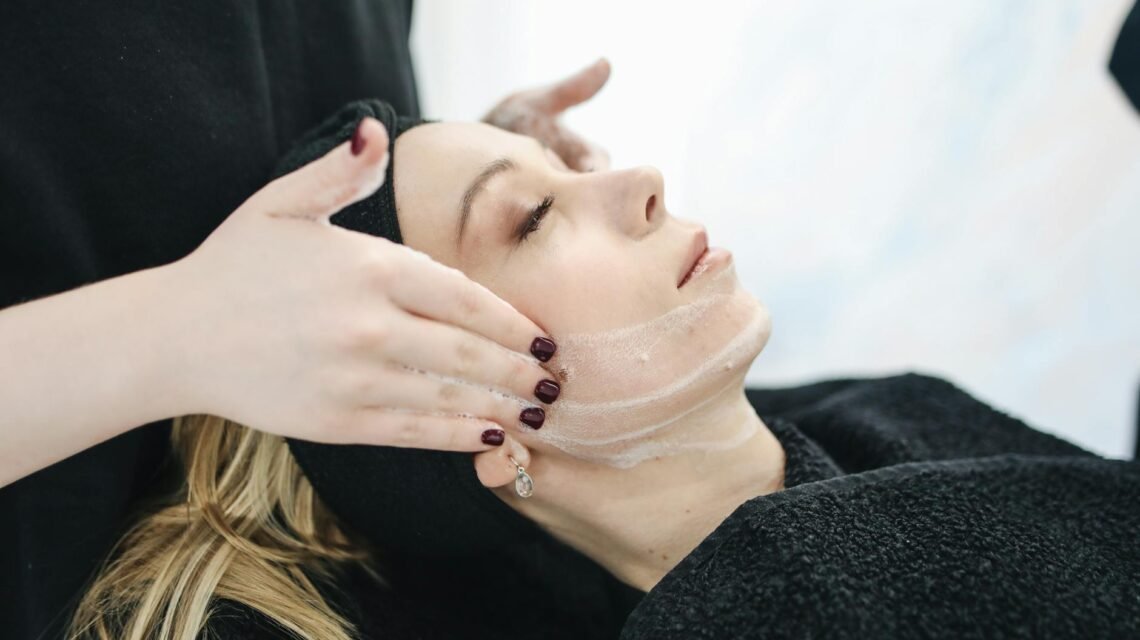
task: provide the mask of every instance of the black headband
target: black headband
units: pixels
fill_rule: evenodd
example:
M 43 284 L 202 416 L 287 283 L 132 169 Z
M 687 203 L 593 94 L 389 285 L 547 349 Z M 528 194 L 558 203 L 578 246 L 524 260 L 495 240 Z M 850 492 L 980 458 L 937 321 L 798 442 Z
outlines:
M 325 445 L 289 438 L 290 450 L 320 497 L 342 521 L 376 548 L 385 578 L 406 597 L 437 603 L 457 625 L 472 629 L 467 637 L 571 638 L 614 637 L 642 593 L 619 582 L 599 565 L 551 536 L 507 506 L 479 483 L 470 454 L 371 446 Z M 350 138 L 362 117 L 376 117 L 388 130 L 390 159 L 385 183 L 375 194 L 333 215 L 331 223 L 402 243 L 393 188 L 394 146 L 399 135 L 424 121 L 398 117 L 390 105 L 376 100 L 353 102 L 300 139 L 278 166 L 278 176 L 305 165 Z M 487 613 L 503 609 L 509 617 L 490 626 L 505 626 L 504 633 L 475 633 L 498 619 Z
M 330 445 L 290 439 L 290 449 L 319 496 L 342 520 L 383 551 L 432 557 L 463 556 L 482 553 L 537 536 L 541 530 L 499 500 L 477 480 L 471 454 L 370 446 Z M 351 137 L 361 119 L 374 116 L 389 132 L 389 161 L 385 183 L 374 194 L 334 214 L 329 221 L 339 226 L 402 243 L 396 208 L 393 180 L 395 140 L 409 129 L 426 121 L 398 116 L 389 104 L 376 100 L 352 102 L 298 140 L 278 166 L 276 175 L 286 174 L 318 158 Z

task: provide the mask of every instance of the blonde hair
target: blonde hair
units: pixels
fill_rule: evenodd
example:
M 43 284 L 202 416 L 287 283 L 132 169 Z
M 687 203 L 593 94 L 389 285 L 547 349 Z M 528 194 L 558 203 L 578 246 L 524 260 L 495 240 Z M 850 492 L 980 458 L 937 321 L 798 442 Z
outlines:
M 69 638 L 193 640 L 198 637 L 219 600 L 226 599 L 253 609 L 300 638 L 311 640 L 349 640 L 354 630 L 350 622 L 324 600 L 313 579 L 332 581 L 342 568 L 353 562 L 367 567 L 367 554 L 348 539 L 319 499 L 291 455 L 285 440 L 215 416 L 197 415 L 175 419 L 171 443 L 185 470 L 185 482 L 173 496 L 132 527 L 123 537 L 82 598 L 72 620 Z

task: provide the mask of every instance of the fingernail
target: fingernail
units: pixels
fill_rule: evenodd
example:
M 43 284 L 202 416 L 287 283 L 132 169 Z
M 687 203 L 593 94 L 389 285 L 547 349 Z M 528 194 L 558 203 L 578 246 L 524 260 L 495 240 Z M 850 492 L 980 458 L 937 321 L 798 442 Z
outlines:
M 547 338 L 543 337 L 536 337 L 533 341 L 530 347 L 530 352 L 539 360 L 545 362 L 550 360 L 556 351 L 556 346 L 554 342 Z
M 560 386 L 555 380 L 544 379 L 537 384 L 534 390 L 534 395 L 547 404 L 553 403 L 559 395 L 560 391 Z
M 543 409 L 535 407 L 531 407 L 522 411 L 520 415 L 520 420 L 524 423 L 535 429 L 539 429 L 543 425 L 545 418 L 545 413 Z
M 481 433 L 481 439 L 483 443 L 488 445 L 499 446 L 503 444 L 505 440 L 505 432 L 500 429 L 487 429 Z
M 366 140 L 363 135 L 362 131 L 365 120 L 363 118 L 358 124 L 352 138 L 351 149 L 352 155 L 357 156 L 362 152 L 366 145 Z

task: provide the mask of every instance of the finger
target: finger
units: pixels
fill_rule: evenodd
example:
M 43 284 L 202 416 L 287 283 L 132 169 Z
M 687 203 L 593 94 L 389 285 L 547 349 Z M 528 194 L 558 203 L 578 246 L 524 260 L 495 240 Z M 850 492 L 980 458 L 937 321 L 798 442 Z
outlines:
M 446 377 L 401 366 L 391 365 L 386 373 L 361 378 L 363 384 L 358 384 L 346 394 L 354 406 L 382 407 L 407 411 L 444 414 L 455 416 L 473 417 L 494 422 L 504 428 L 516 431 L 524 427 L 521 417 L 523 410 L 538 408 L 536 402 L 527 402 L 483 386 L 475 385 L 459 379 Z
M 556 125 L 553 131 L 549 136 L 549 140 L 544 141 L 549 145 L 568 167 L 576 171 L 584 171 L 582 160 L 589 155 L 589 145 L 579 136 L 561 125 Z
M 596 62 L 572 75 L 543 89 L 538 90 L 536 97 L 536 105 L 542 110 L 552 115 L 590 99 L 606 84 L 611 72 L 611 66 L 606 58 L 601 58 Z
M 608 153 L 600 147 L 591 143 L 565 127 L 558 125 L 555 141 L 551 146 L 571 169 L 578 171 L 586 172 L 607 170 L 610 166 L 610 159 Z
M 364 444 L 463 452 L 478 452 L 491 450 L 500 446 L 505 440 L 505 432 L 495 423 L 472 418 L 415 413 L 381 408 L 363 407 L 356 410 L 341 427 L 344 433 L 343 442 L 353 444 Z
M 517 353 L 533 354 L 532 347 L 536 338 L 541 337 L 550 340 L 546 332 L 504 300 L 482 285 L 468 278 L 463 272 L 432 260 L 422 260 L 423 254 L 413 257 L 417 253 L 401 245 L 391 245 L 407 251 L 408 260 L 403 261 L 404 273 L 387 279 L 383 284 L 386 296 L 401 308 L 414 314 L 458 327 L 484 337 Z M 412 271 L 415 275 L 407 276 L 403 274 Z
M 461 328 L 432 320 L 409 315 L 393 321 L 389 329 L 389 335 L 408 336 L 407 339 L 389 340 L 377 345 L 377 355 L 387 362 L 504 393 L 527 403 L 539 402 L 546 404 L 555 401 L 561 390 L 554 376 L 541 367 L 536 359 L 513 352 L 483 337 Z M 517 404 L 515 408 L 515 421 L 523 405 Z
M 388 160 L 388 133 L 380 122 L 373 118 L 365 118 L 360 123 L 352 139 L 339 145 L 321 157 L 295 171 L 275 179 L 252 197 L 241 207 L 256 209 L 274 217 L 304 218 L 314 220 L 325 220 L 345 207 L 374 193 L 383 183 Z
M 508 485 L 513 483 L 517 476 L 517 468 L 515 463 L 525 468 L 530 467 L 531 459 L 529 449 L 508 433 L 504 445 L 475 455 L 474 458 L 476 474 L 480 481 L 485 487 L 494 488 Z
M 602 148 L 592 144 L 587 143 L 588 150 L 585 155 L 581 156 L 578 162 L 579 170 L 587 172 L 596 171 L 605 171 L 610 169 L 611 165 L 611 160 L 609 154 Z

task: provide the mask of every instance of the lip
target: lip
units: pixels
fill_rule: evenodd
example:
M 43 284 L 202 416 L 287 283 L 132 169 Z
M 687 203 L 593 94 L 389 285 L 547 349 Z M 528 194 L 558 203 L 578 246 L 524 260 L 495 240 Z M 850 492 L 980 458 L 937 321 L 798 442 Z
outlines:
M 690 244 L 689 250 L 686 255 L 681 267 L 682 270 L 677 279 L 677 287 L 681 288 L 686 282 L 694 268 L 708 249 L 708 240 L 707 231 L 702 227 L 695 234 Z

